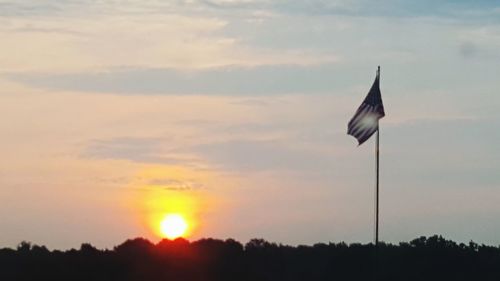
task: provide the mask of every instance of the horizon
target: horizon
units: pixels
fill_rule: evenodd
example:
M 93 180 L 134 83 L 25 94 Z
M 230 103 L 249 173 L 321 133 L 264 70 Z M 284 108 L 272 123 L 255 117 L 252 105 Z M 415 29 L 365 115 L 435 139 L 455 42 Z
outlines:
M 0 103 L 2 139 L 0 145 L 0 247 L 14 247 L 23 240 L 55 248 L 74 248 L 85 242 L 101 248 L 134 236 L 154 240 L 167 236 L 181 236 L 193 241 L 203 237 L 231 237 L 242 242 L 257 237 L 290 245 L 339 241 L 366 243 L 373 241 L 375 156 L 374 137 L 358 147 L 356 139 L 347 135 L 347 124 L 370 89 L 380 64 L 380 87 L 386 115 L 380 122 L 380 241 L 395 242 L 438 234 L 454 241 L 500 245 L 500 173 L 500 131 L 500 83 L 500 4 L 493 1 L 432 1 L 386 0 L 375 3 L 364 0 L 305 1 L 257 0 L 104 1 L 0 0 Z
M 0 247 L 0 250 L 7 249 L 14 250 L 18 250 L 24 246 L 22 245 L 28 245 L 32 248 L 37 247 L 44 247 L 50 251 L 69 251 L 81 249 L 84 246 L 89 245 L 100 251 L 105 251 L 114 250 L 120 246 L 130 242 L 145 241 L 154 246 L 158 246 L 164 243 L 183 243 L 185 242 L 189 244 L 211 241 L 228 242 L 234 242 L 242 245 L 244 249 L 250 244 L 255 241 L 260 241 L 281 247 L 292 247 L 296 248 L 305 246 L 306 247 L 313 247 L 319 245 L 336 245 L 357 246 L 373 246 L 375 245 L 373 241 L 365 242 L 328 241 L 317 242 L 308 244 L 288 244 L 277 241 L 271 241 L 261 238 L 252 238 L 247 241 L 240 241 L 229 237 L 228 238 L 203 237 L 195 239 L 191 239 L 182 237 L 172 238 L 160 238 L 156 241 L 152 241 L 144 237 L 131 237 L 117 244 L 102 248 L 97 247 L 91 243 L 83 242 L 77 247 L 61 249 L 63 248 L 50 248 L 44 245 L 40 245 L 29 241 L 21 241 L 14 247 Z M 439 239 L 453 243 L 457 246 L 464 245 L 468 247 L 475 245 L 481 247 L 492 247 L 500 249 L 500 244 L 496 245 L 492 245 L 481 243 L 477 243 L 471 240 L 466 243 L 458 241 L 451 240 L 438 234 L 433 235 L 416 237 L 407 241 L 391 242 L 379 241 L 378 246 L 394 246 L 399 247 L 413 242 L 422 240 L 429 241 L 433 239 Z

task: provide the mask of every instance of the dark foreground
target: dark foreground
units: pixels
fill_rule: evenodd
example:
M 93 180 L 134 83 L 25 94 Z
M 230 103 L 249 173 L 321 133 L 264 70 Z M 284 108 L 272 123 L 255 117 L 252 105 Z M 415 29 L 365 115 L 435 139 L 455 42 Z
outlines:
M 33 246 L 25 242 L 21 243 L 16 250 L 8 249 L 0 249 L 0 280 L 63 280 L 67 281 L 130 280 L 147 281 L 180 280 L 184 281 L 205 280 L 259 281 L 278 280 L 374 280 L 376 273 L 380 280 L 500 280 L 500 248 L 474 244 L 458 244 L 438 236 L 428 238 L 422 237 L 409 242 L 397 245 L 381 244 L 378 250 L 378 260 L 374 261 L 375 251 L 373 245 L 352 244 L 319 244 L 295 247 L 273 244 L 260 239 L 252 240 L 244 246 L 237 241 L 227 240 L 204 239 L 194 242 L 178 239 L 174 241 L 164 240 L 157 244 L 141 239 L 129 240 L 111 250 L 99 250 L 88 244 L 83 244 L 79 250 L 57 251 L 48 251 L 44 246 Z M 378 269 L 374 273 L 375 263 Z

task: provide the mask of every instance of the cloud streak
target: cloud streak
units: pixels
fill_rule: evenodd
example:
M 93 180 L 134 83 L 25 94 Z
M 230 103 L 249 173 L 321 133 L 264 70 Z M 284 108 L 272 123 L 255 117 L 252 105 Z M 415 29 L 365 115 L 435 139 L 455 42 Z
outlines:
M 322 65 L 311 67 L 288 65 L 279 65 L 277 66 L 245 67 L 225 67 L 186 72 L 174 69 L 127 69 L 108 72 L 68 74 L 13 74 L 7 75 L 11 80 L 34 87 L 51 90 L 99 93 L 112 93 L 130 95 L 152 94 L 175 95 L 246 95 L 259 96 L 273 94 L 289 94 L 310 92 L 323 93 L 331 91 L 334 86 L 340 87 L 343 83 L 339 68 L 334 65 Z

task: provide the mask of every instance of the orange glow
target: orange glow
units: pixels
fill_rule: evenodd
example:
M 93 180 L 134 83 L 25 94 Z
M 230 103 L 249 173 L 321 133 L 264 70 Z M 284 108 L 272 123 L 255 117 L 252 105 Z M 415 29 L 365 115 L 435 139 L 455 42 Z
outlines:
M 169 214 L 164 217 L 164 218 L 160 223 L 160 229 L 162 233 L 165 237 L 169 239 L 173 239 L 181 237 L 185 234 L 188 228 L 188 224 L 184 218 L 181 215 L 177 214 Z
M 157 237 L 176 238 L 181 236 L 186 238 L 192 235 L 197 226 L 197 216 L 198 200 L 191 194 L 172 192 L 159 189 L 153 189 L 148 191 L 147 197 L 144 202 L 146 209 L 146 220 L 148 227 Z
M 211 200 L 203 189 L 205 184 L 210 184 L 211 180 L 211 176 L 208 172 L 194 171 L 185 168 L 169 166 L 149 166 L 139 172 L 136 177 L 137 181 L 132 184 L 136 192 L 131 199 L 136 202 L 138 219 L 145 228 L 148 237 L 152 237 L 174 239 L 180 237 L 187 239 L 198 234 L 200 230 L 200 212 L 207 212 Z

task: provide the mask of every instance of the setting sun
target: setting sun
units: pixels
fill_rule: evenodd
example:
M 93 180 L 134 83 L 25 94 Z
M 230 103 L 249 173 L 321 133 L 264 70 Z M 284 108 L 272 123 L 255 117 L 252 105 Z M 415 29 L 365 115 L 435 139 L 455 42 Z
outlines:
M 183 236 L 186 232 L 188 225 L 186 221 L 181 215 L 177 214 L 169 214 L 164 217 L 160 224 L 160 228 L 161 232 L 166 238 L 170 239 L 174 239 Z

